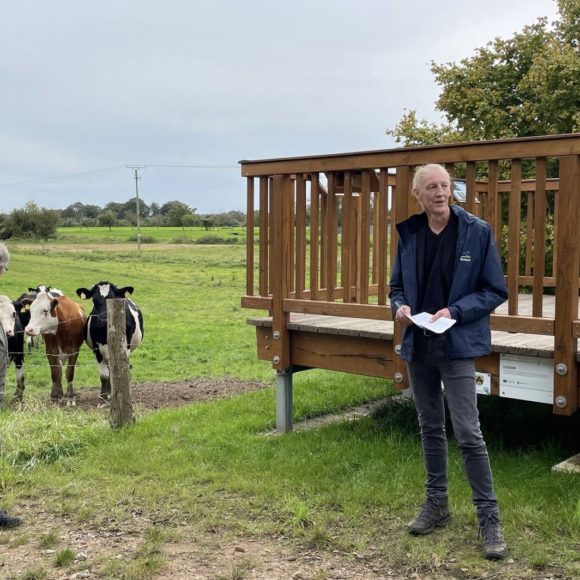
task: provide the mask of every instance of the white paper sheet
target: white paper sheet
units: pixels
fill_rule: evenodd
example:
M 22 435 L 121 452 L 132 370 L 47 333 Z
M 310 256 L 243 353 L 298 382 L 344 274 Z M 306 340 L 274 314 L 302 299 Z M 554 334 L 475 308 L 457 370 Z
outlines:
M 430 331 L 437 334 L 442 334 L 450 328 L 456 323 L 456 320 L 442 317 L 433 322 L 430 321 L 433 315 L 426 312 L 422 312 L 415 315 L 406 315 L 409 320 L 419 327 Z

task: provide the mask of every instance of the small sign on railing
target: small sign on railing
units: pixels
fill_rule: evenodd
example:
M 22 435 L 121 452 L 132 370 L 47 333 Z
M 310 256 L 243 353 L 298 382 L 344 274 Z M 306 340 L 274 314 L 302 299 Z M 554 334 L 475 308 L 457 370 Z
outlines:
M 554 373 L 553 360 L 548 358 L 509 354 L 501 353 L 500 358 L 500 396 L 515 399 L 552 404 L 554 387 Z

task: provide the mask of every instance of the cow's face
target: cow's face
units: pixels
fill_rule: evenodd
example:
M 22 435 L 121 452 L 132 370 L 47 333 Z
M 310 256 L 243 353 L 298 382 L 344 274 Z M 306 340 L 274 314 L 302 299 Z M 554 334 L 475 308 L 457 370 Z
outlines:
M 106 300 L 112 298 L 122 298 L 133 293 L 134 288 L 130 286 L 119 288 L 113 284 L 105 281 L 96 284 L 90 289 L 80 288 L 76 291 L 79 296 L 84 299 L 92 298 L 95 309 L 98 312 L 106 310 Z
M 46 292 L 38 292 L 36 298 L 30 303 L 30 320 L 25 330 L 26 334 L 30 336 L 36 336 L 40 334 L 56 334 L 58 327 L 58 319 L 56 311 L 58 304 L 58 300 L 52 297 Z M 26 300 L 22 302 L 26 305 Z
M 5 332 L 6 336 L 13 336 L 15 323 L 16 313 L 13 303 L 8 297 L 2 295 L 0 298 L 0 323 Z

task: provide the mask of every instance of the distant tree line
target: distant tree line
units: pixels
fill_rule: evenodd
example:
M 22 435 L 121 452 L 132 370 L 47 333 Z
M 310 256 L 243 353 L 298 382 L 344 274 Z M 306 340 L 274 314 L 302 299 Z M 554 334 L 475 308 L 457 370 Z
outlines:
M 174 200 L 161 205 L 155 202 L 148 205 L 142 200 L 135 197 L 123 203 L 111 202 L 103 207 L 79 202 L 74 203 L 61 210 L 53 210 L 40 207 L 34 202 L 27 203 L 24 207 L 5 214 L 0 214 L 0 239 L 18 238 L 47 239 L 56 237 L 57 227 L 93 227 L 98 226 L 112 228 L 116 226 L 137 226 L 137 204 L 139 213 L 139 222 L 140 226 L 167 227 L 203 227 L 208 230 L 217 227 L 235 227 L 244 226 L 246 222 L 246 214 L 240 211 L 231 211 L 213 214 L 198 214 L 197 210 L 180 201 Z

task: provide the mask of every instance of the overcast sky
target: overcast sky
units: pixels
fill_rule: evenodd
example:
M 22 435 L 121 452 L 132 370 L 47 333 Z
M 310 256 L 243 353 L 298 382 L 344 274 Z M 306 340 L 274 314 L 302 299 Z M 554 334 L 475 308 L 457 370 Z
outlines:
M 419 117 L 439 121 L 434 105 L 440 91 L 428 67 L 431 60 L 440 63 L 467 58 L 496 36 L 506 38 L 545 15 L 551 23 L 558 14 L 553 0 L 291 0 L 51 0 L 3 1 L 0 52 L 0 210 L 9 211 L 33 200 L 41 207 L 61 209 L 76 201 L 103 206 L 112 201 L 124 202 L 136 194 L 133 173 L 126 165 L 146 165 L 139 183 L 139 197 L 147 204 L 177 199 L 204 213 L 245 209 L 245 184 L 240 175 L 238 160 L 390 148 L 397 145 L 384 131 L 395 126 L 406 109 L 416 109 Z

